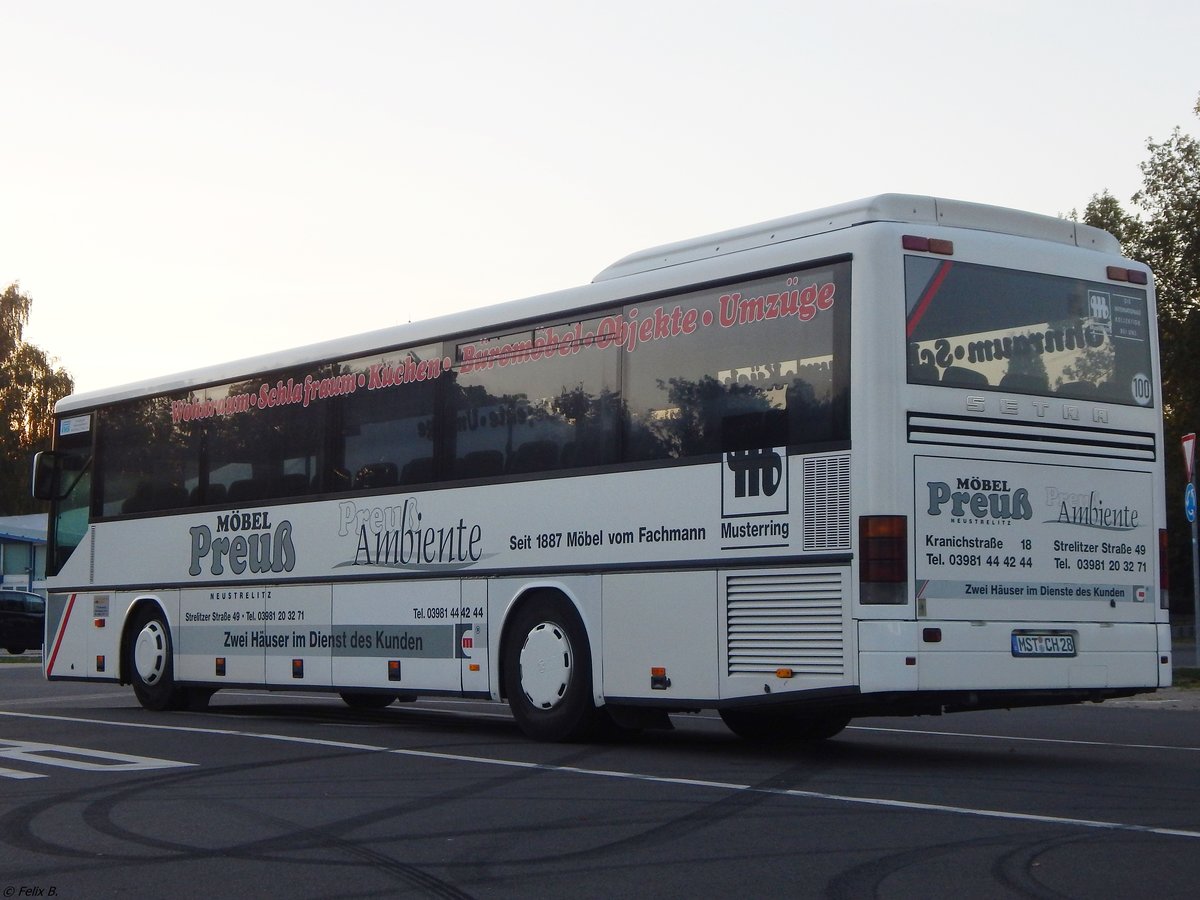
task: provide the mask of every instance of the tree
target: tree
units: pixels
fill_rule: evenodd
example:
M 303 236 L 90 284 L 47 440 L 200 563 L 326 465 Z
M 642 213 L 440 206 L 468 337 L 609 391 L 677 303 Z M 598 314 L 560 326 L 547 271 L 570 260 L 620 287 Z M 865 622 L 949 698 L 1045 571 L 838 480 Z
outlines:
M 33 452 L 50 447 L 53 428 L 53 413 L 56 402 L 73 390 L 73 381 L 68 372 L 47 356 L 43 350 L 22 340 L 32 303 L 31 298 L 21 292 L 17 283 L 12 283 L 0 296 L 0 415 L 4 424 L 0 427 L 0 514 L 13 515 L 38 511 L 39 506 L 29 493 L 30 463 Z
M 1182 500 L 1185 476 L 1179 438 L 1184 433 L 1200 430 L 1200 367 L 1195 365 L 1196 348 L 1200 345 L 1200 141 L 1177 126 L 1164 142 L 1147 141 L 1150 158 L 1141 164 L 1143 187 L 1131 199 L 1144 213 L 1145 219 L 1126 213 L 1108 191 L 1093 196 L 1081 218 L 1085 223 L 1107 229 L 1120 240 L 1125 254 L 1148 264 L 1155 275 L 1158 308 L 1163 387 L 1162 403 L 1166 446 L 1162 449 L 1167 465 L 1167 498 L 1170 572 L 1176 609 L 1190 608 L 1191 582 L 1190 528 L 1183 515 Z M 1200 98 L 1192 111 L 1200 117 Z

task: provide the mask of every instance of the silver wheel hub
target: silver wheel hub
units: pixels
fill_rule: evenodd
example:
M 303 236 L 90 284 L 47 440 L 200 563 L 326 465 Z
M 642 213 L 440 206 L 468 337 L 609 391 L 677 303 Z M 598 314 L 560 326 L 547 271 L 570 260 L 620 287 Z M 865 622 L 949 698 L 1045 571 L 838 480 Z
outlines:
M 554 623 L 544 622 L 531 629 L 520 652 L 520 681 L 522 690 L 529 702 L 538 709 L 549 710 L 557 706 L 562 700 L 571 681 L 574 660 L 570 642 L 564 630 Z
M 133 655 L 134 665 L 141 680 L 148 685 L 156 684 L 161 678 L 166 668 L 167 658 L 166 654 L 167 642 L 165 631 L 161 622 L 156 620 L 146 623 L 136 638 Z

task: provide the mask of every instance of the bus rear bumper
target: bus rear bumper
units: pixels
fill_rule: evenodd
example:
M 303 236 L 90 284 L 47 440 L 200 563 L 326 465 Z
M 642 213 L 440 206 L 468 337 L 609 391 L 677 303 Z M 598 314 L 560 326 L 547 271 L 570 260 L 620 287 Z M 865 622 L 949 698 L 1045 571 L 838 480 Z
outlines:
M 863 693 L 969 691 L 1108 691 L 1135 692 L 1152 690 L 1170 683 L 1169 643 L 1165 652 L 1160 649 L 1162 628 L 1154 623 L 1009 622 L 929 621 L 912 622 L 859 622 L 859 683 Z

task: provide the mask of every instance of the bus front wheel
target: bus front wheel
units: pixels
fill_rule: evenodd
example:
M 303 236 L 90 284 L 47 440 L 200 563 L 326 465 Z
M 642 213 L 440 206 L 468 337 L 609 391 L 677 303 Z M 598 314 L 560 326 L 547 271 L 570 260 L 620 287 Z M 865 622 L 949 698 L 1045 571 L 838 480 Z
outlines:
M 506 696 L 515 720 L 527 736 L 546 741 L 569 741 L 587 738 L 597 732 L 602 716 L 592 700 L 591 656 L 585 629 L 576 609 L 564 598 L 549 594 L 542 594 L 529 599 L 517 610 L 502 651 Z
M 159 711 L 183 708 L 188 698 L 185 690 L 176 686 L 174 679 L 171 641 L 169 627 L 162 613 L 155 606 L 147 606 L 139 611 L 133 625 L 127 652 L 128 672 L 138 702 L 146 709 Z

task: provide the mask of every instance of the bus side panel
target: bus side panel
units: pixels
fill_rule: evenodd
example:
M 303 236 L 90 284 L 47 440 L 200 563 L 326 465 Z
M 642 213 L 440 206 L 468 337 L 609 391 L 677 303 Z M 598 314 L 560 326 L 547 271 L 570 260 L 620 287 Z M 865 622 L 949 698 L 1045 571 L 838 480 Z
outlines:
M 1159 623 L 1157 626 L 1159 674 L 1159 687 L 1171 687 L 1173 683 L 1172 640 L 1171 629 L 1169 623 Z
M 328 585 L 302 585 L 298 586 L 278 586 L 268 590 L 263 600 L 263 621 L 252 630 L 251 637 L 263 645 L 265 653 L 265 681 L 270 685 L 332 686 L 332 653 L 346 643 L 332 633 L 332 587 Z
M 711 572 L 614 574 L 603 576 L 603 693 L 607 698 L 694 699 L 714 700 L 718 695 L 717 573 Z M 651 684 L 651 668 L 664 668 L 670 683 Z
M 265 597 L 272 589 L 258 586 L 249 588 L 185 589 L 180 592 L 180 614 L 176 629 L 176 676 L 179 680 L 196 682 L 221 681 L 237 684 L 262 684 L 264 680 L 264 648 L 251 641 L 251 633 L 262 621 Z
M 860 688 L 863 693 L 890 691 L 915 691 L 919 688 L 917 661 L 919 625 L 912 621 L 862 621 L 858 623 Z
M 117 680 L 119 676 L 119 643 L 120 627 L 98 628 L 95 623 L 97 613 L 103 613 L 102 619 L 107 627 L 110 595 L 95 595 L 84 593 L 71 594 L 49 594 L 46 610 L 46 641 L 44 651 L 44 671 L 48 679 L 74 679 Z M 105 657 L 104 672 L 96 672 L 96 653 Z
M 459 579 L 438 580 L 405 580 L 335 585 L 333 589 L 332 647 L 324 652 L 332 655 L 332 680 L 339 687 L 389 688 L 399 691 L 461 691 L 459 622 L 461 611 L 461 588 Z M 389 678 L 389 662 L 396 663 Z

